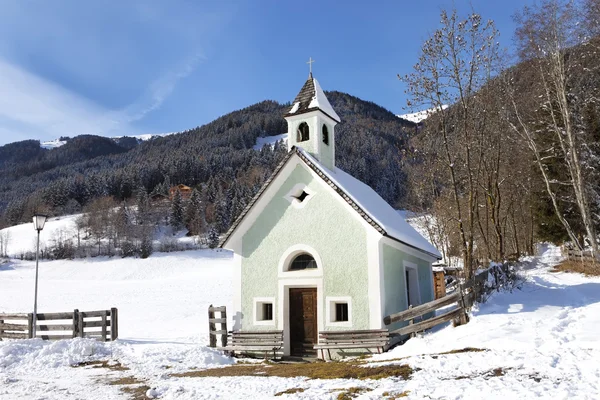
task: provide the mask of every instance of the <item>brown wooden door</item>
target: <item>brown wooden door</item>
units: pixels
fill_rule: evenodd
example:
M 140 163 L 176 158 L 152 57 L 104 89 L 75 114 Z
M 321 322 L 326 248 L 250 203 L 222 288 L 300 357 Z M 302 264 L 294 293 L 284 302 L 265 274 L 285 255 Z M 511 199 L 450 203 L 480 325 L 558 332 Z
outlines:
M 317 292 L 316 288 L 291 288 L 289 294 L 289 316 L 291 355 L 300 356 L 315 355 L 317 352 L 312 348 L 317 342 L 318 325 L 317 324 Z

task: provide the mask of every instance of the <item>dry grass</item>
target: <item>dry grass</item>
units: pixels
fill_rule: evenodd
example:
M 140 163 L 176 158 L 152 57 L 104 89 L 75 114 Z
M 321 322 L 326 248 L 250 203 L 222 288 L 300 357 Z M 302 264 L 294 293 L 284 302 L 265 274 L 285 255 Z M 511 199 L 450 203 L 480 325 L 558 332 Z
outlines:
M 173 374 L 174 377 L 197 377 L 252 376 L 271 376 L 284 377 L 288 378 L 302 376 L 312 379 L 381 379 L 389 377 L 399 377 L 405 380 L 409 379 L 413 373 L 413 369 L 407 365 L 388 365 L 373 367 L 361 367 L 366 363 L 350 362 L 330 362 L 326 363 L 317 363 L 287 364 L 287 363 L 275 364 L 235 365 L 228 367 L 203 370 L 191 371 L 183 373 Z
M 145 383 L 132 376 L 125 376 L 127 377 L 116 378 L 118 379 L 111 380 L 107 383 L 110 385 L 138 385 L 143 383 Z
M 103 368 L 108 369 L 112 371 L 127 371 L 130 369 L 124 366 L 118 362 L 111 363 L 110 365 L 108 360 L 98 361 L 86 361 L 72 366 L 75 367 L 84 367 L 99 368 Z
M 274 396 L 281 396 L 285 394 L 292 394 L 301 393 L 305 391 L 305 389 L 303 388 L 291 388 L 284 391 L 276 393 Z
M 474 375 L 459 376 L 454 378 L 452 378 L 456 380 L 471 379 L 478 377 L 489 378 L 496 377 L 500 377 L 505 375 L 506 371 L 513 369 L 511 368 L 503 368 L 499 367 L 480 374 Z
M 395 393 L 385 392 L 381 395 L 387 399 L 385 400 L 396 400 L 402 398 L 408 397 L 410 391 L 404 391 L 400 393 Z
M 600 276 L 600 262 L 594 263 L 588 260 L 581 261 L 579 260 L 565 260 L 553 268 L 552 272 L 568 272 L 579 273 L 588 276 Z
M 145 385 L 141 386 L 129 387 L 125 387 L 120 390 L 129 395 L 131 400 L 147 400 L 146 393 L 150 388 L 149 386 Z
M 351 387 L 353 388 L 343 389 L 334 389 L 329 392 L 332 392 L 343 391 L 337 395 L 337 400 L 351 400 L 363 393 L 370 391 L 372 391 L 372 389 L 363 387 Z

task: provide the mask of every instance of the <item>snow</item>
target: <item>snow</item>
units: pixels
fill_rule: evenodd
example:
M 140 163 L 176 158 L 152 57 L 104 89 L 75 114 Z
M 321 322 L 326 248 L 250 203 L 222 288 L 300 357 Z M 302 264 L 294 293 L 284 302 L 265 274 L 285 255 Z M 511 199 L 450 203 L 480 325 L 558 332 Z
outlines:
M 298 111 L 300 104 L 300 102 L 295 102 L 292 108 L 289 112 L 291 114 L 293 114 Z
M 145 141 L 150 140 L 157 137 L 161 137 L 171 135 L 178 132 L 171 132 L 169 133 L 147 134 L 135 135 L 127 136 L 128 137 L 136 138 L 140 141 Z M 41 142 L 40 147 L 47 149 L 53 149 L 64 145 L 68 142 L 57 139 L 54 140 Z M 114 140 L 119 139 L 125 136 L 115 136 L 110 138 Z
M 399 115 L 397 115 L 398 117 L 409 121 L 414 123 L 418 123 L 421 122 L 426 119 L 434 113 L 436 112 L 436 109 L 432 108 L 412 113 L 405 114 Z M 448 105 L 444 105 L 443 104 L 442 109 L 444 109 L 448 108 Z
M 47 149 L 51 149 L 59 147 L 67 143 L 66 141 L 62 141 L 58 139 L 55 139 L 55 140 L 43 142 L 40 143 L 40 147 Z
M 27 223 L 10 227 L 0 230 L 0 235 L 3 235 L 6 251 L 9 257 L 18 258 L 29 253 L 34 253 L 36 248 L 37 234 L 33 227 L 33 223 Z M 44 251 L 54 246 L 57 239 L 70 240 L 76 244 L 77 242 L 77 235 L 76 220 L 83 215 L 81 213 L 72 215 L 49 218 L 40 234 L 40 250 Z M 161 245 L 163 241 L 173 241 L 183 249 L 197 248 L 199 247 L 195 242 L 195 237 L 189 237 L 184 235 L 188 232 L 184 230 L 173 233 L 171 227 L 162 225 L 155 229 L 153 245 L 155 249 L 160 249 Z M 82 238 L 80 243 L 89 245 L 93 242 L 93 238 Z
M 7 253 L 11 257 L 18 257 L 22 254 L 35 251 L 36 247 L 37 234 L 33 227 L 33 223 L 27 223 L 14 226 L 0 230 L 0 234 L 7 235 L 8 240 Z M 54 240 L 58 235 L 71 238 L 75 235 L 75 220 L 82 215 L 81 214 L 69 215 L 71 216 L 49 218 L 40 234 L 40 249 L 43 250 L 48 247 L 52 246 Z
M 311 108 L 317 107 L 338 122 L 342 121 L 341 120 L 329 102 L 324 93 L 317 80 L 313 78 L 313 81 L 315 89 L 315 95 L 308 106 L 309 110 Z
M 358 399 L 380 399 L 385 392 L 396 393 L 408 391 L 410 399 L 519 399 L 530 398 L 553 399 L 600 399 L 600 342 L 596 334 L 600 329 L 600 278 L 590 278 L 575 274 L 551 272 L 551 266 L 560 260 L 560 250 L 551 244 L 540 247 L 540 256 L 527 258 L 522 272 L 527 279 L 519 291 L 496 293 L 484 304 L 474 309 L 469 324 L 454 328 L 449 325 L 429 331 L 384 354 L 374 356 L 367 366 L 395 363 L 407 363 L 417 369 L 409 381 L 393 378 L 377 380 L 283 378 L 254 376 L 246 377 L 180 378 L 170 374 L 206 368 L 223 368 L 236 361 L 208 347 L 206 311 L 209 304 L 231 306 L 233 265 L 231 252 L 208 250 L 153 255 L 148 260 L 107 258 L 85 260 L 41 262 L 40 267 L 40 311 L 87 310 L 115 306 L 119 308 L 120 339 L 109 344 L 85 339 L 74 339 L 57 342 L 44 342 L 40 340 L 17 340 L 0 342 L 0 399 L 126 399 L 132 396 L 119 390 L 121 386 L 109 384 L 111 379 L 133 377 L 149 387 L 145 392 L 150 398 L 173 399 L 265 399 L 289 388 L 304 388 L 305 392 L 290 396 L 311 399 L 336 399 L 342 388 L 364 387 L 372 390 L 359 395 Z M 0 312 L 28 311 L 32 302 L 34 262 L 10 261 L 0 267 Z M 71 367 L 81 362 L 99 360 L 129 368 L 124 371 L 109 371 L 105 368 Z M 484 352 L 442 353 L 467 347 L 482 348 Z
M 272 148 L 278 141 L 282 140 L 284 144 L 287 144 L 288 137 L 288 133 L 283 133 L 283 134 L 271 136 L 261 137 L 257 137 L 256 142 L 256 143 L 253 147 L 254 150 L 260 150 L 265 146 L 269 146 Z
M 297 149 L 305 156 L 338 186 L 376 222 L 385 230 L 388 235 L 411 246 L 415 247 L 431 254 L 438 258 L 442 257 L 438 250 L 410 225 L 405 221 L 403 217 L 384 200 L 370 187 L 338 168 L 335 168 L 335 171 L 331 171 L 324 167 L 307 152 L 300 148 Z

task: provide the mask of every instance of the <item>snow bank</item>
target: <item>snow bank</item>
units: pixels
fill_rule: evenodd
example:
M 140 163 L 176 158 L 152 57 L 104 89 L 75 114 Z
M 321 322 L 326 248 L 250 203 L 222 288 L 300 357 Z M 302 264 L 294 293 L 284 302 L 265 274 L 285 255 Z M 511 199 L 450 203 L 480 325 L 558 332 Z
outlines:
M 51 342 L 39 339 L 31 340 L 17 340 L 0 342 L 0 371 L 4 371 L 12 369 L 31 370 L 41 368 L 56 368 L 76 365 L 84 361 L 88 361 L 92 359 L 104 359 L 110 356 L 111 352 L 106 344 L 92 339 L 78 338 Z

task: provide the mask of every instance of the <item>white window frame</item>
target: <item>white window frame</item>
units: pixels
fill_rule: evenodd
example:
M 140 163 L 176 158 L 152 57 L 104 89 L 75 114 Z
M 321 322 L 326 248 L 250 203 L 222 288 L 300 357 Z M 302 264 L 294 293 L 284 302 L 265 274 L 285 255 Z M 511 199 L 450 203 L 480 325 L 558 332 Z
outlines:
M 276 322 L 275 320 L 276 312 L 276 305 L 274 297 L 254 297 L 253 300 L 253 321 L 254 325 L 271 326 L 275 326 Z M 273 320 L 262 320 L 263 304 L 272 304 L 273 310 Z
M 352 327 L 352 298 L 349 296 L 326 296 L 326 326 L 331 327 Z M 348 321 L 335 321 L 336 313 L 335 306 L 338 303 L 344 303 L 348 304 Z
M 323 276 L 322 261 L 315 249 L 307 245 L 301 244 L 297 244 L 287 249 L 280 258 L 278 266 L 278 278 L 293 278 L 316 277 Z M 317 268 L 292 271 L 289 268 L 293 260 L 300 254 L 309 254 L 316 260 Z

